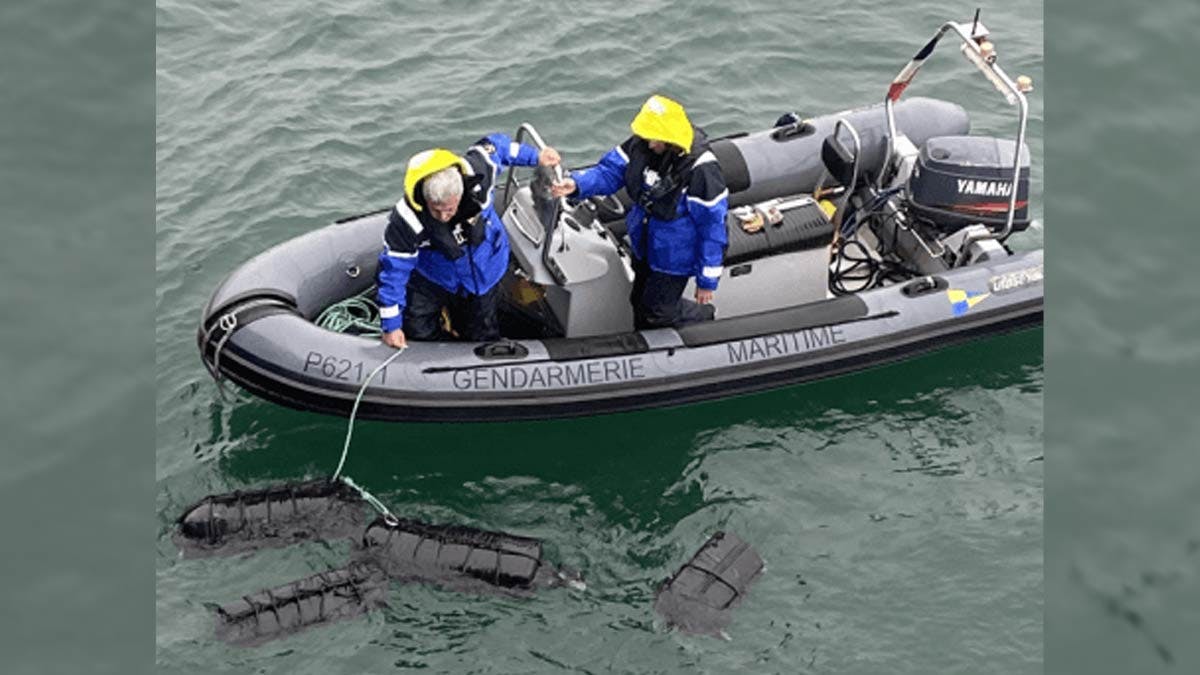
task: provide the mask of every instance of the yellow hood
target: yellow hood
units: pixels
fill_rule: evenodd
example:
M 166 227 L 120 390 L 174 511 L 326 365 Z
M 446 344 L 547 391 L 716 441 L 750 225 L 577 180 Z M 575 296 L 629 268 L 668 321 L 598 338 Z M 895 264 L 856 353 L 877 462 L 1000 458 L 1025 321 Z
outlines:
M 693 136 L 693 128 L 681 104 L 673 100 L 660 95 L 653 95 L 645 103 L 630 125 L 634 134 L 646 140 L 656 140 L 671 144 L 681 149 L 685 154 L 691 151 Z

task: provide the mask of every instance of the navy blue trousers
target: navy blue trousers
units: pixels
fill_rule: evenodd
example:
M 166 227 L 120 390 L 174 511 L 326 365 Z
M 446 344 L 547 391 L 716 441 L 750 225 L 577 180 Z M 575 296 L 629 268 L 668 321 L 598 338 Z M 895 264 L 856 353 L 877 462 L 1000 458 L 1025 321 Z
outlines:
M 501 339 L 497 317 L 497 308 L 501 284 L 498 283 L 483 295 L 460 295 L 447 290 L 428 280 L 418 272 L 414 271 L 406 287 L 407 303 L 404 312 L 403 330 L 407 339 L 422 341 L 445 340 L 454 339 L 442 328 L 441 313 L 443 307 L 448 309 L 452 325 L 461 338 L 470 341 L 488 342 Z
M 630 299 L 634 308 L 635 328 L 643 329 L 670 327 L 715 319 L 715 308 L 711 305 L 702 305 L 681 296 L 689 281 L 690 277 L 672 275 L 652 270 L 647 263 L 635 258 L 633 262 L 635 277 Z

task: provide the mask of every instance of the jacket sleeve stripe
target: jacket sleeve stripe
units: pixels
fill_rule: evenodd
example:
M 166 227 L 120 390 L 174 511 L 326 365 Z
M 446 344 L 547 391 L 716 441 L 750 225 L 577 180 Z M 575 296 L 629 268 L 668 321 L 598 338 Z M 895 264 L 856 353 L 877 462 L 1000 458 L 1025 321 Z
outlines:
M 414 258 L 418 256 L 418 252 L 413 252 L 409 253 L 394 251 L 390 249 L 386 249 L 387 255 L 391 257 L 405 259 L 410 258 Z
M 419 262 L 416 255 L 397 257 L 381 254 L 379 258 L 379 267 L 377 275 L 378 285 L 376 292 L 377 304 L 380 308 L 380 328 L 386 333 L 403 327 L 402 312 L 407 303 L 407 284 L 413 271 Z
M 714 206 L 717 202 L 729 196 L 728 189 L 724 189 L 710 200 L 703 200 L 697 197 L 689 195 L 686 200 L 708 207 Z
M 702 276 L 713 278 L 720 278 L 723 272 L 723 266 L 704 266 L 702 269 Z

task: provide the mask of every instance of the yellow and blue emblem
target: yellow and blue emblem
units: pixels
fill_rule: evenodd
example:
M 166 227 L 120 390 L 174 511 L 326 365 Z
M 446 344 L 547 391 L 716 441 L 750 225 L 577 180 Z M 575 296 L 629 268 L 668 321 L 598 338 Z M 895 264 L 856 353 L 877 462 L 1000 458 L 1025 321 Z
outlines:
M 948 300 L 951 304 L 954 316 L 962 316 L 977 304 L 991 295 L 987 292 L 981 292 L 969 291 L 961 289 L 948 289 L 946 292 Z

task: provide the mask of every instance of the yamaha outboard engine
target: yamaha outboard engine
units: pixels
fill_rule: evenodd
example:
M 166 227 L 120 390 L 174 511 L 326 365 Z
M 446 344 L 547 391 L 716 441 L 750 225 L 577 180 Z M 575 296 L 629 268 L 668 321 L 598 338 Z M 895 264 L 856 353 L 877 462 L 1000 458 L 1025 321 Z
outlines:
M 944 136 L 929 139 L 922 147 L 908 182 L 909 210 L 913 217 L 928 224 L 942 234 L 949 234 L 975 223 L 980 223 L 995 231 L 1003 228 L 1006 222 L 1012 189 L 1014 141 L 980 136 Z M 1029 150 L 1023 143 L 1020 152 L 1020 168 L 1013 224 L 1013 231 L 1023 231 L 1029 224 L 1028 194 L 1029 190 Z

